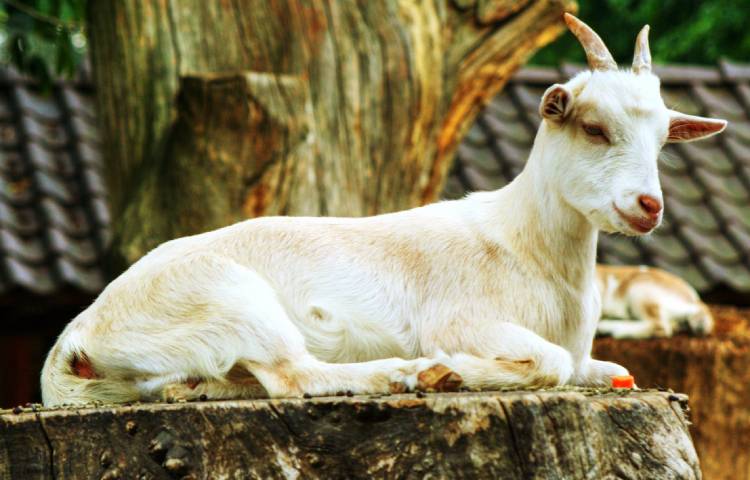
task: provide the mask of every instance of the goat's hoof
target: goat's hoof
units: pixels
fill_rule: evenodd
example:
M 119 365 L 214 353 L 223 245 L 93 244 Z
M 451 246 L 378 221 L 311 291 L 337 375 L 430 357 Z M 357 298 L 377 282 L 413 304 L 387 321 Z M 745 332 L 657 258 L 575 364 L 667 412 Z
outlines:
M 418 380 L 417 387 L 420 390 L 442 392 L 453 392 L 458 391 L 463 382 L 461 376 L 443 364 L 437 364 L 427 369 L 419 372 L 417 380 Z
M 405 383 L 401 382 L 391 382 L 389 385 L 389 392 L 392 394 L 398 394 L 405 393 L 408 389 L 407 385 Z

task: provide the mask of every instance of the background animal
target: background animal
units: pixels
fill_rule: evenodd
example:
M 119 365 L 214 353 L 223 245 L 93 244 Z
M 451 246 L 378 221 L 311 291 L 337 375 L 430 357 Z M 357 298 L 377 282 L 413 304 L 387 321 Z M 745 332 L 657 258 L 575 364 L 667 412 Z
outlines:
M 662 270 L 643 266 L 631 267 L 597 265 L 597 284 L 602 296 L 602 318 L 597 329 L 598 335 L 626 338 L 669 337 L 676 333 L 688 333 L 698 335 L 707 335 L 713 331 L 714 321 L 710 310 L 700 299 L 694 288 L 678 277 Z

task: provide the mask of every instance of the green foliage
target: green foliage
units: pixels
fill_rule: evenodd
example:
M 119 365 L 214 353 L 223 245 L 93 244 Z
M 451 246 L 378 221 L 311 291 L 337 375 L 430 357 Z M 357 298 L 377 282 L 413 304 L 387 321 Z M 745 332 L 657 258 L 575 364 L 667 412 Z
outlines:
M 636 34 L 645 23 L 651 25 L 650 42 L 652 55 L 655 63 L 715 64 L 721 57 L 742 62 L 750 61 L 750 30 L 747 23 L 750 18 L 750 0 L 579 0 L 579 17 L 597 31 L 619 64 L 626 65 L 631 62 Z M 585 63 L 585 55 L 572 34 L 568 33 L 536 54 L 530 63 L 556 65 L 562 62 Z
M 49 84 L 55 76 L 72 76 L 85 53 L 85 39 L 83 28 L 86 0 L 0 0 L 0 38 L 2 38 L 2 63 L 11 63 L 21 71 L 29 74 L 41 80 L 43 84 Z

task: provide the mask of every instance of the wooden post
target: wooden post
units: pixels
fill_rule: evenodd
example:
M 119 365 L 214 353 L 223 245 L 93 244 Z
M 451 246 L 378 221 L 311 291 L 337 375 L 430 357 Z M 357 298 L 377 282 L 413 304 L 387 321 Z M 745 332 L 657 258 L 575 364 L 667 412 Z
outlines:
M 501 393 L 497 392 L 300 399 L 203 402 L 0 413 L 0 478 L 32 480 L 39 479 L 296 478 L 428 478 L 591 479 L 614 478 L 643 479 L 669 478 L 700 479 L 700 470 L 683 411 L 687 402 L 686 396 L 656 392 L 521 391 Z

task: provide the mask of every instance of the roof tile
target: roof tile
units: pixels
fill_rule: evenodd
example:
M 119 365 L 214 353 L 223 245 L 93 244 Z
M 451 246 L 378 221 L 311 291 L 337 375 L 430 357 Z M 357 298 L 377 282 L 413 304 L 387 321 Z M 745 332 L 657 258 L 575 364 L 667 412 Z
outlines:
M 537 112 L 539 108 L 541 98 L 546 88 L 547 87 L 540 87 L 524 85 L 512 82 L 510 86 L 510 92 L 513 97 L 517 99 L 523 111 L 523 115 L 528 115 L 529 111 Z
M 468 130 L 463 142 L 465 144 L 470 144 L 473 146 L 478 147 L 487 146 L 487 136 L 483 129 L 476 123 Z
M 14 90 L 17 96 L 17 100 L 20 107 L 25 112 L 36 117 L 40 120 L 55 123 L 59 121 L 62 115 L 60 107 L 50 95 L 46 95 L 34 92 L 24 86 L 19 86 Z
M 722 213 L 722 217 L 742 228 L 750 230 L 750 205 L 746 204 L 739 204 L 731 202 L 720 196 L 712 199 L 712 203 L 716 205 L 718 210 Z
M 92 231 L 90 221 L 87 217 L 84 210 L 81 206 L 71 207 L 66 208 L 56 201 L 49 198 L 44 198 L 41 203 L 45 216 L 46 223 L 53 227 L 60 228 L 67 234 L 80 237 L 90 235 Z
M 732 245 L 725 237 L 716 235 L 714 236 L 708 236 L 703 232 L 689 225 L 684 225 L 681 231 L 689 241 L 696 252 L 700 253 L 702 257 L 710 257 L 714 260 L 726 265 L 732 264 L 738 262 L 740 258 L 740 253 L 736 251 Z
M 83 117 L 75 116 L 70 119 L 74 130 L 79 138 L 86 142 L 93 143 L 98 142 L 99 134 L 96 125 L 92 122 L 85 120 Z
M 57 288 L 57 283 L 54 278 L 50 267 L 45 264 L 40 265 L 36 265 L 21 261 L 12 256 L 5 256 L 4 261 L 8 272 L 9 272 L 12 283 L 38 294 L 48 294 L 53 292 Z
M 95 265 L 99 260 L 99 253 L 91 240 L 85 237 L 81 238 L 72 237 L 57 229 L 49 229 L 49 234 L 50 244 L 51 248 L 61 256 L 68 258 L 69 260 L 81 265 Z
M 750 110 L 750 85 L 747 81 L 736 85 L 734 89 L 735 92 L 744 108 L 745 108 L 746 112 Z
M 73 285 L 86 292 L 93 293 L 97 293 L 103 288 L 105 283 L 102 271 L 99 267 L 84 267 L 70 261 L 62 257 L 58 259 L 57 266 L 63 281 L 68 284 Z
M 102 157 L 97 145 L 84 142 L 77 142 L 76 147 L 79 157 L 87 168 L 100 168 L 102 164 Z
M 728 150 L 728 154 L 735 158 L 737 163 L 750 166 L 750 144 L 737 141 L 733 136 L 726 136 L 724 144 Z
M 693 115 L 703 115 L 704 113 L 701 104 L 692 96 L 689 88 L 671 86 L 671 87 L 662 87 L 662 95 L 664 102 L 668 108 L 674 109 L 686 114 Z
M 74 115 L 79 115 L 87 118 L 94 122 L 96 118 L 96 113 L 92 97 L 91 92 L 84 93 L 80 92 L 70 85 L 64 85 L 62 88 L 63 95 L 67 106 Z
M 634 240 L 634 239 L 618 235 L 609 235 L 600 237 L 600 249 L 606 249 L 629 264 L 640 263 L 643 256 L 642 252 L 638 247 Z
M 722 78 L 718 69 L 704 66 L 678 65 L 655 65 L 654 72 L 661 80 L 665 84 L 675 83 L 679 84 L 690 83 L 695 84 L 699 83 L 714 84 L 721 82 Z
M 485 116 L 495 118 L 500 121 L 505 120 L 517 121 L 519 113 L 512 100 L 509 96 L 495 96 L 488 104 L 485 110 Z
M 730 176 L 732 172 L 727 175 L 721 176 L 711 173 L 707 170 L 699 167 L 695 169 L 696 177 L 702 181 L 712 196 L 722 196 L 727 198 L 734 202 L 747 202 L 750 198 L 750 193 L 740 179 L 735 175 Z
M 60 149 L 65 148 L 68 138 L 64 128 L 61 124 L 53 123 L 44 123 L 37 120 L 34 117 L 26 115 L 22 121 L 26 133 L 33 141 L 37 141 L 51 148 L 55 148 Z
M 103 198 L 92 198 L 92 207 L 94 215 L 94 218 L 97 224 L 104 227 L 109 227 L 111 220 L 110 213 L 107 204 Z M 104 242 L 104 244 L 108 244 L 108 242 Z
M 662 174 L 660 178 L 664 192 L 669 197 L 673 197 L 680 202 L 694 204 L 703 201 L 706 192 L 688 175 L 668 175 Z
M 27 146 L 30 159 L 35 167 L 45 171 L 53 175 L 58 175 L 66 178 L 75 174 L 76 170 L 69 151 L 51 150 L 36 142 L 29 142 Z
M 731 121 L 739 119 L 745 119 L 745 112 L 743 107 L 738 102 L 732 91 L 723 87 L 711 87 L 703 85 L 694 85 L 692 93 L 703 105 L 707 110 L 708 114 L 721 117 Z
M 0 201 L 0 225 L 12 230 L 22 235 L 29 235 L 41 231 L 42 224 L 34 211 L 33 207 L 15 207 L 8 203 Z
M 680 240 L 670 233 L 659 233 L 666 231 L 663 227 L 650 237 L 643 240 L 642 245 L 654 258 L 663 257 L 667 262 L 679 263 L 689 261 L 691 253 Z
M 716 141 L 712 139 L 710 139 L 700 142 L 681 144 L 678 149 L 685 155 L 696 165 L 699 165 L 720 175 L 725 176 L 733 173 L 734 169 L 734 164 Z
M 700 259 L 702 264 L 714 277 L 727 284 L 741 291 L 750 289 L 750 273 L 740 265 L 734 264 L 729 264 L 721 263 L 710 257 L 703 257 Z
M 664 257 L 656 257 L 653 265 L 664 269 L 678 276 L 686 281 L 695 288 L 700 291 L 704 291 L 712 288 L 717 280 L 715 276 L 709 280 L 693 262 L 683 263 L 675 263 L 667 261 Z
M 750 65 L 746 64 L 738 64 L 725 60 L 721 60 L 719 64 L 722 75 L 729 81 L 734 82 L 740 82 L 750 80 Z
M 80 202 L 81 198 L 80 185 L 74 180 L 68 179 L 60 176 L 51 174 L 42 170 L 35 171 L 35 180 L 40 191 L 45 195 L 52 197 L 61 202 L 72 205 Z
M 27 262 L 36 263 L 41 263 L 45 260 L 47 253 L 40 238 L 35 236 L 22 236 L 8 229 L 0 228 L 0 244 L 6 253 Z
M 503 120 L 490 116 L 484 116 L 480 121 L 484 123 L 489 131 L 493 136 L 517 142 L 523 144 L 527 144 L 533 140 L 533 135 L 518 121 L 511 122 Z

